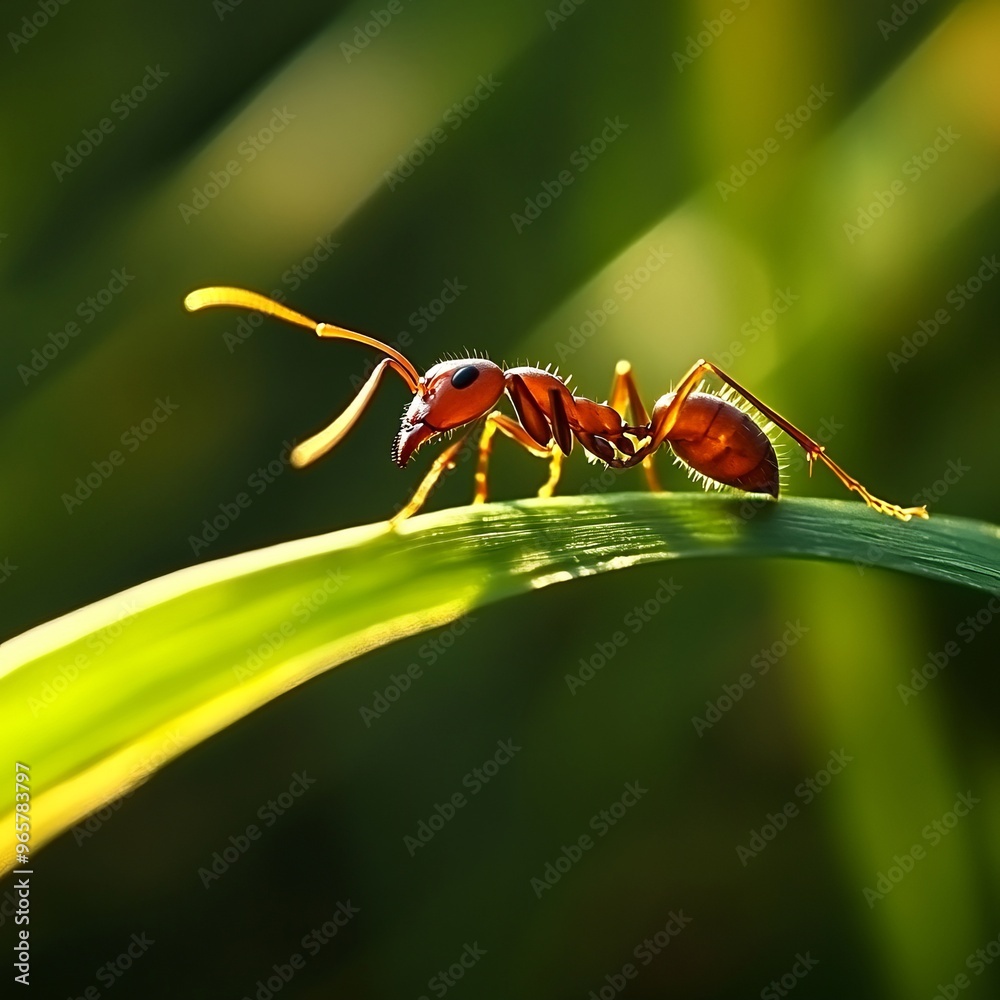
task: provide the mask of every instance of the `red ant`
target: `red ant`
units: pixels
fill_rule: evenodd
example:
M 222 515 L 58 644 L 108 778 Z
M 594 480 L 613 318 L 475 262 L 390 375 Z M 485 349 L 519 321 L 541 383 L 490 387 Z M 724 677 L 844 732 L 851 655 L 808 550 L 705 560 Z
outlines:
M 707 481 L 743 490 L 779 496 L 779 466 L 772 442 L 750 413 L 721 395 L 698 391 L 703 375 L 713 373 L 772 423 L 788 434 L 806 453 L 810 471 L 817 458 L 874 510 L 907 521 L 913 516 L 928 518 L 925 506 L 903 508 L 877 498 L 826 455 L 825 449 L 711 363 L 699 359 L 685 375 L 675 390 L 658 398 L 649 416 L 642 402 L 627 361 L 617 364 L 610 400 L 604 404 L 573 394 L 560 377 L 535 366 L 503 369 L 487 359 L 471 358 L 439 362 L 421 377 L 412 363 L 394 348 L 364 334 L 312 320 L 258 293 L 232 287 L 210 287 L 193 291 L 184 300 L 189 312 L 212 306 L 244 307 L 311 329 L 320 337 L 352 339 L 385 353 L 351 403 L 334 422 L 293 449 L 290 460 L 295 467 L 305 467 L 334 447 L 358 421 L 388 368 L 396 372 L 414 395 L 392 445 L 392 460 L 402 468 L 422 444 L 440 434 L 485 419 L 480 439 L 473 503 L 487 500 L 487 470 L 493 436 L 498 430 L 533 455 L 550 461 L 549 477 L 537 495 L 551 497 L 560 476 L 562 457 L 571 453 L 575 438 L 589 455 L 616 469 L 642 465 L 651 489 L 661 490 L 650 457 L 667 441 L 679 459 Z M 469 429 L 439 455 L 409 502 L 392 520 L 393 524 L 418 512 L 443 470 L 453 467 Z M 506 391 L 518 420 L 493 409 Z M 624 422 L 629 412 L 634 423 Z

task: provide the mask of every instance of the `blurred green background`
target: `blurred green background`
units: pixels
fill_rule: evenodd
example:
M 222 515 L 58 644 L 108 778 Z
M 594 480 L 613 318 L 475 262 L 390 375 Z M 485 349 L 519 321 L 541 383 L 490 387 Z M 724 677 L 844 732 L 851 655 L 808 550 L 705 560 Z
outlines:
M 4 637 L 125 587 L 198 561 L 389 516 L 427 468 L 428 453 L 400 474 L 388 454 L 405 394 L 389 381 L 352 437 L 307 473 L 286 469 L 287 444 L 313 432 L 345 404 L 372 358 L 356 345 L 324 343 L 271 320 L 251 328 L 237 312 L 185 315 L 180 299 L 195 286 L 227 283 L 282 293 L 295 309 L 401 343 L 419 368 L 467 347 L 504 361 L 558 362 L 583 393 L 604 399 L 616 359 L 629 358 L 650 401 L 705 355 L 828 445 L 833 456 L 881 497 L 996 521 L 997 235 L 1000 218 L 1000 4 L 715 1 L 680 5 L 411 0 L 357 4 L 190 2 L 153 6 L 99 2 L 6 5 L 0 76 L 0 287 L 3 296 L 0 545 Z M 861 566 L 704 561 L 652 567 L 564 585 L 480 611 L 464 631 L 403 641 L 307 684 L 178 759 L 132 795 L 43 851 L 34 902 L 37 992 L 44 997 L 525 997 L 843 997 L 996 997 L 1000 977 L 1000 759 L 995 598 Z M 495 496 L 528 496 L 545 475 L 541 464 L 499 444 L 493 469 Z M 639 489 L 641 474 L 606 478 L 576 455 L 562 490 Z M 789 453 L 788 492 L 843 497 L 838 482 Z M 475 795 L 464 778 L 508 740 L 521 748 Z M 419 850 L 406 843 L 458 791 L 467 803 Z M 585 833 L 594 845 L 546 891 L 535 882 Z M 191 542 L 243 490 L 254 500 L 206 546 Z M 253 823 L 263 832 L 217 880 L 200 877 Z M 582 688 L 566 681 L 618 633 L 628 640 Z M 950 641 L 959 651 L 918 694 L 899 690 Z M 434 495 L 432 507 L 467 502 L 472 479 L 465 466 Z M 302 940 L 348 902 L 360 910 L 322 946 Z M 366 712 L 412 663 L 422 674 L 376 719 Z M 610 828 L 592 819 L 621 798 L 628 782 L 648 790 Z M 279 815 L 271 806 L 301 773 L 316 781 Z M 680 489 L 694 488 L 662 457 L 661 474 Z M 9 879 L 0 896 L 0 922 L 10 933 Z M 96 471 L 91 496 L 67 500 Z

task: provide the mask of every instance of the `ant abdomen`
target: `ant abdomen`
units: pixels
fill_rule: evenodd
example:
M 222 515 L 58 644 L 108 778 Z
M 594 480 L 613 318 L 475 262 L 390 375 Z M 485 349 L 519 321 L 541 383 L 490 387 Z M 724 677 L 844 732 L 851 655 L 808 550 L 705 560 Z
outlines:
M 729 401 L 708 393 L 692 392 L 685 400 L 674 424 L 666 437 L 677 456 L 694 470 L 711 480 L 746 491 L 764 493 L 777 497 L 779 492 L 779 467 L 772 442 L 751 415 Z M 660 398 L 654 406 L 653 424 L 658 412 L 666 409 L 673 397 L 673 392 Z

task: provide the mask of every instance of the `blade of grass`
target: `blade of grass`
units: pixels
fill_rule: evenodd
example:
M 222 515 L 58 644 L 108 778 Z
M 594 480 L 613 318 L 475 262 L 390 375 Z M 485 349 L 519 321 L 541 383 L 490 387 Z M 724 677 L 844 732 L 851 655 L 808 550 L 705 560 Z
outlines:
M 617 494 L 464 507 L 414 518 L 393 532 L 384 522 L 288 543 L 188 568 L 130 589 L 41 626 L 0 646 L 0 726 L 8 757 L 31 766 L 33 848 L 38 848 L 92 811 L 126 794 L 166 761 L 310 677 L 383 644 L 446 623 L 483 604 L 574 578 L 659 560 L 732 556 L 782 556 L 855 562 L 860 568 L 883 567 L 1000 593 L 1000 527 L 942 515 L 905 524 L 873 513 L 857 502 L 790 499 L 778 503 L 703 495 Z M 13 793 L 7 783 L 2 802 L 0 868 L 14 865 Z

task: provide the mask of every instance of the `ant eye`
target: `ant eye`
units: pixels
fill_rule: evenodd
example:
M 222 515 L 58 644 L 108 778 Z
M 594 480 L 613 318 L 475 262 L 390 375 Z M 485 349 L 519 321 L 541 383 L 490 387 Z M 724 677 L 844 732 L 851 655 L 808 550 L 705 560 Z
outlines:
M 469 365 L 458 369 L 451 375 L 451 385 L 457 389 L 463 389 L 474 383 L 479 376 L 479 368 Z

